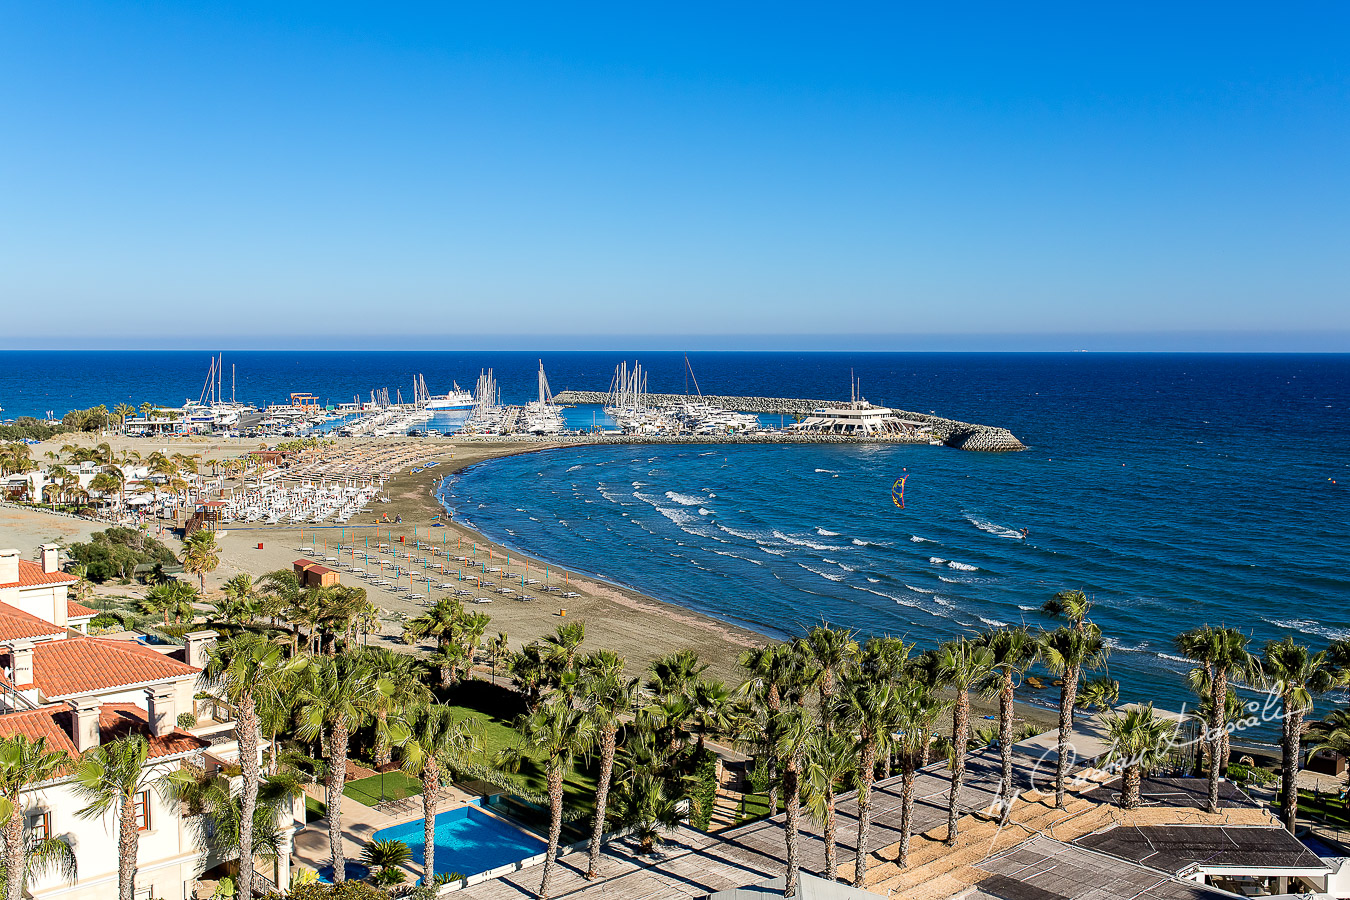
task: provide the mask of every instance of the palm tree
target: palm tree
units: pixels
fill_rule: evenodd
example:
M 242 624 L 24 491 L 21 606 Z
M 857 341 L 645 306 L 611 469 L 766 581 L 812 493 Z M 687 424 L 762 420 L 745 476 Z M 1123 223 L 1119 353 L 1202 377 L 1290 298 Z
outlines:
M 1226 701 L 1230 677 L 1240 680 L 1253 681 L 1257 674 L 1257 661 L 1247 649 L 1249 641 L 1247 636 L 1233 628 L 1204 626 L 1183 633 L 1175 639 L 1176 646 L 1183 655 L 1199 663 L 1209 676 L 1211 709 L 1206 738 L 1211 750 L 1209 776 L 1208 811 L 1215 814 L 1219 809 L 1219 784 L 1226 768 L 1222 737 L 1226 730 Z
M 890 683 L 875 680 L 860 672 L 859 677 L 843 683 L 838 695 L 836 717 L 855 737 L 858 758 L 857 773 L 858 838 L 853 885 L 859 888 L 863 886 L 868 855 L 867 842 L 870 836 L 871 820 L 871 788 L 874 780 L 878 751 L 889 749 L 897 713 L 895 693 Z
M 124 435 L 126 432 L 126 419 L 135 413 L 135 408 L 124 402 L 120 402 L 113 408 L 112 413 L 119 418 L 119 429 Z
M 620 716 L 631 709 L 637 696 L 638 680 L 623 675 L 624 660 L 612 651 L 602 650 L 583 659 L 581 665 L 582 676 L 581 696 L 595 729 L 600 752 L 600 767 L 597 783 L 595 811 L 589 853 L 587 879 L 594 879 L 597 875 L 601 843 L 606 819 L 606 813 L 614 766 Z
M 652 853 L 663 832 L 672 831 L 680 826 L 679 798 L 672 796 L 669 783 L 648 768 L 627 767 L 616 786 L 616 798 L 620 824 L 629 830 L 638 840 L 638 854 L 644 856 Z
M 993 673 L 986 683 L 986 694 L 997 694 L 999 702 L 999 742 L 1001 758 L 1001 779 L 1000 800 L 1002 819 L 1005 825 L 1010 816 L 1015 794 L 1013 779 L 1013 731 L 1015 708 L 1015 690 L 1018 680 L 1039 656 L 1041 646 L 1026 627 L 999 628 L 986 633 L 980 639 L 992 655 Z
M 749 677 L 738 690 L 758 708 L 761 720 L 766 729 L 772 725 L 772 718 L 782 707 L 786 698 L 789 702 L 795 697 L 797 669 L 792 648 L 785 645 L 775 645 L 767 647 L 751 649 L 743 652 L 739 659 L 740 666 L 747 670 Z M 768 768 L 769 781 L 768 798 L 771 816 L 778 812 L 777 772 L 778 764 L 776 743 L 765 730 L 759 730 L 755 736 L 764 749 L 764 760 Z
M 552 875 L 561 834 L 564 778 L 578 755 L 588 752 L 593 744 L 596 731 L 594 721 L 588 712 L 575 709 L 558 697 L 544 703 L 533 712 L 522 717 L 517 726 L 531 753 L 543 757 L 550 808 L 550 825 L 547 850 L 539 893 L 540 900 L 548 900 Z
M 895 749 L 901 771 L 901 807 L 900 840 L 898 863 L 901 868 L 907 867 L 914 798 L 914 784 L 917 771 L 926 761 L 935 723 L 949 704 L 938 699 L 931 687 L 918 680 L 910 680 L 897 692 L 895 704 Z
M 187 582 L 176 579 L 171 579 L 150 587 L 138 604 L 142 612 L 149 614 L 162 613 L 165 626 L 167 627 L 170 613 L 174 615 L 176 621 L 180 621 L 185 616 L 191 617 L 193 613 L 192 604 L 198 597 L 196 588 Z
M 147 739 L 140 735 L 131 735 L 114 742 L 103 744 L 85 751 L 75 769 L 75 790 L 88 804 L 76 812 L 82 818 L 102 818 L 110 811 L 116 812 L 118 841 L 118 900 L 133 900 L 140 833 L 137 825 L 136 800 L 145 787 L 147 775 L 145 767 L 149 748 Z
M 813 731 L 805 747 L 803 777 L 804 798 L 808 812 L 813 820 L 822 826 L 825 849 L 825 876 L 828 881 L 834 882 L 838 875 L 837 852 L 837 824 L 836 791 L 839 785 L 854 769 L 854 747 L 847 735 L 838 729 L 822 729 Z
M 492 678 L 494 685 L 497 677 L 497 668 L 499 660 L 505 658 L 509 655 L 509 639 L 506 632 L 500 632 L 494 637 L 488 641 L 488 650 L 491 660 Z
M 253 788 L 254 800 L 252 817 L 246 817 L 243 812 L 242 792 L 233 790 L 234 779 L 242 776 L 242 767 L 226 766 L 211 774 L 189 767 L 178 768 L 164 777 L 162 789 L 168 798 L 186 807 L 201 843 L 213 847 L 221 856 L 239 855 L 241 877 L 246 859 L 251 881 L 254 856 L 274 859 L 285 849 L 280 824 L 283 813 L 289 812 L 291 802 L 304 793 L 301 781 L 291 773 L 264 776 Z M 246 897 L 241 879 L 235 880 L 240 897 Z
M 274 703 L 281 691 L 288 674 L 297 670 L 302 663 L 285 660 L 282 647 L 252 632 L 242 632 L 212 646 L 202 677 L 235 712 L 242 780 L 240 799 L 240 847 L 247 848 L 254 846 L 253 825 L 258 795 L 260 771 L 259 748 L 261 733 L 258 706 Z M 254 870 L 252 854 L 241 853 L 237 883 L 241 897 L 251 897 Z
M 1119 683 L 1107 675 L 1089 680 L 1083 684 L 1075 700 L 1075 707 L 1085 709 L 1094 709 L 1100 712 L 1112 708 L 1119 700 Z
M 805 746 L 813 730 L 809 713 L 803 707 L 792 705 L 779 711 L 773 718 L 770 731 L 776 744 L 776 755 L 782 762 L 782 784 L 786 808 L 785 825 L 786 869 L 784 897 L 796 896 L 799 871 L 798 840 L 800 825 L 801 776 Z
M 401 715 L 431 701 L 431 692 L 418 677 L 419 663 L 414 657 L 385 648 L 367 647 L 360 654 L 376 676 L 388 682 L 391 690 L 387 693 L 381 692 L 376 698 L 375 710 L 375 737 L 374 760 L 377 769 L 386 766 L 392 759 L 392 736 L 397 730 Z
M 335 883 L 343 880 L 345 862 L 342 844 L 341 808 L 351 734 L 367 722 L 374 713 L 380 694 L 390 692 L 392 687 L 377 677 L 362 660 L 352 654 L 338 654 L 333 656 L 324 655 L 311 658 L 306 673 L 296 693 L 299 727 L 296 734 L 303 741 L 322 740 L 326 756 L 325 796 L 329 817 L 329 839 Z M 396 742 L 401 741 L 402 735 L 396 735 Z
M 822 727 L 829 731 L 832 702 L 840 676 L 859 659 L 860 649 L 852 631 L 832 628 L 826 622 L 811 628 L 803 641 L 819 669 L 820 675 L 818 686 Z
M 186 540 L 183 549 L 182 563 L 185 571 L 198 576 L 201 590 L 205 590 L 204 581 L 205 575 L 215 570 L 220 561 L 220 552 L 214 532 L 199 530 Z
M 1072 749 L 1070 741 L 1073 723 L 1073 711 L 1082 672 L 1100 667 L 1110 652 L 1097 625 L 1084 621 L 1071 626 L 1063 626 L 1041 636 L 1041 654 L 1048 668 L 1061 678 L 1060 702 L 1055 783 L 1056 807 L 1062 808 L 1065 802 L 1066 784 Z
M 576 621 L 570 623 L 560 624 L 552 635 L 547 635 L 544 640 L 550 654 L 559 660 L 561 668 L 565 671 L 572 670 L 578 649 L 585 639 L 585 621 Z
M 247 625 L 251 625 L 257 613 L 256 605 L 257 597 L 255 584 L 252 576 L 246 573 L 239 573 L 227 580 L 222 586 L 222 593 L 230 605 L 228 619 L 242 622 Z
M 457 720 L 448 707 L 432 702 L 415 708 L 408 717 L 408 736 L 398 747 L 402 769 L 421 780 L 424 827 L 424 852 L 422 885 L 435 884 L 435 820 L 438 813 L 442 787 L 455 770 L 475 749 L 479 725 L 476 719 L 469 718 Z
M 1313 696 L 1331 689 L 1337 682 L 1327 652 L 1312 653 L 1305 645 L 1296 644 L 1290 635 L 1281 640 L 1268 642 L 1264 648 L 1261 667 L 1267 687 L 1279 694 L 1282 705 L 1282 753 L 1281 816 L 1287 829 L 1294 833 L 1298 810 L 1297 775 L 1300 764 L 1302 731 L 1305 716 L 1313 710 Z
M 947 846 L 953 846 L 957 840 L 960 809 L 960 795 L 964 781 L 967 744 L 969 738 L 970 690 L 990 677 L 995 670 L 995 658 L 988 647 L 975 640 L 964 637 L 944 644 L 940 649 L 939 667 L 944 683 L 956 693 L 953 712 L 951 778 L 948 805 L 948 829 L 945 841 Z
M 1175 722 L 1157 716 L 1151 703 L 1142 706 L 1136 705 L 1108 717 L 1105 723 L 1112 742 L 1108 759 L 1124 764 L 1120 802 L 1121 809 L 1135 809 L 1140 803 L 1141 776 L 1151 773 L 1161 765 L 1172 745 L 1177 731 Z
M 465 612 L 462 602 L 453 598 L 443 598 L 421 615 L 408 620 L 404 625 L 403 640 L 407 643 L 413 643 L 426 638 L 433 638 L 441 648 L 453 642 L 463 620 Z
M 1074 629 L 1080 631 L 1084 629 L 1087 621 L 1087 616 L 1093 604 L 1089 597 L 1082 590 L 1065 590 L 1057 593 L 1043 604 L 1042 612 L 1053 617 L 1064 617 Z
M 65 882 L 72 883 L 76 880 L 78 871 L 77 858 L 73 849 L 67 841 L 59 837 L 51 836 L 40 839 L 32 830 L 23 832 L 22 843 L 22 860 L 19 881 L 22 890 L 26 890 L 26 885 L 34 879 L 54 870 Z M 0 863 L 0 893 L 8 897 L 10 892 L 9 868 L 7 864 Z M 0 816 L 4 816 L 4 802 L 0 800 Z
M 523 696 L 528 710 L 532 713 L 542 701 L 548 678 L 548 662 L 544 655 L 543 646 L 536 642 L 532 642 L 508 658 L 507 670 L 517 688 Z
M 3 822 L 6 900 L 21 900 L 27 880 L 34 870 L 55 866 L 72 882 L 75 875 L 74 857 L 70 847 L 62 841 L 55 841 L 64 847 L 68 857 L 61 854 L 60 847 L 33 846 L 25 834 L 22 795 L 27 788 L 49 780 L 61 773 L 71 762 L 65 751 L 49 751 L 43 737 L 31 741 L 22 733 L 0 740 L 0 818 Z

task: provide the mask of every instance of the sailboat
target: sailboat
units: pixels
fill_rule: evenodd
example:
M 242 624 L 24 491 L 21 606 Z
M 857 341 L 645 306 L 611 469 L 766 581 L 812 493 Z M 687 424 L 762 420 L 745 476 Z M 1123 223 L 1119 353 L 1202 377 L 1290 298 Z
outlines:
M 540 360 L 538 375 L 538 399 L 527 404 L 524 410 L 525 432 L 532 434 L 556 434 L 564 431 L 564 423 L 560 409 L 554 402 L 543 367 L 542 360 Z

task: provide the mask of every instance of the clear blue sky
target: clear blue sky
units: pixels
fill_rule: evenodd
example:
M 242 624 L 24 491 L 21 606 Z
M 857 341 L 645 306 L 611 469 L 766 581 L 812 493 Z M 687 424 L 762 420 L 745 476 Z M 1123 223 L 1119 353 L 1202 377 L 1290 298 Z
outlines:
M 920 347 L 1350 348 L 1350 5 L 1344 4 L 712 4 L 451 4 L 33 2 L 0 5 L 0 346 L 442 346 L 575 341 L 575 346 L 676 340 L 681 347 L 802 345 L 801 334 L 860 335 L 871 349 Z

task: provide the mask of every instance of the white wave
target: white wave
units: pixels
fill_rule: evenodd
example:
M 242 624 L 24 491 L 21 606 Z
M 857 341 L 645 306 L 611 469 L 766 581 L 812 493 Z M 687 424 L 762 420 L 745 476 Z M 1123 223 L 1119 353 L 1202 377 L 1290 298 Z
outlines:
M 961 571 L 978 571 L 980 567 L 953 561 L 949 561 L 947 564 L 949 568 Z
M 723 525 L 719 524 L 718 528 L 724 532 L 736 537 L 751 541 L 758 542 L 762 536 L 751 532 L 742 531 Z
M 647 483 L 638 481 L 633 481 L 631 484 L 633 488 L 638 489 L 647 485 Z
M 821 468 L 816 468 L 814 471 L 817 473 L 825 473 L 834 474 L 836 470 L 832 470 Z
M 856 568 L 842 563 L 836 563 L 839 567 L 847 572 L 855 572 L 858 570 Z
M 954 602 L 939 595 L 933 595 L 934 602 L 946 608 L 954 608 Z
M 770 555 L 781 557 L 786 556 L 788 551 L 775 549 L 761 545 L 758 548 L 763 552 Z
M 1156 655 L 1162 659 L 1189 665 L 1193 665 L 1195 662 L 1183 657 L 1161 652 Z
M 934 565 L 942 565 L 948 562 L 946 559 L 937 557 L 930 557 L 928 561 Z
M 819 527 L 815 529 L 817 535 L 828 537 L 839 536 L 839 532 L 832 531 Z
M 871 583 L 880 583 L 880 579 L 869 577 L 868 576 L 867 581 Z
M 574 465 L 565 471 L 570 472 L 578 470 L 585 466 L 578 464 L 580 465 Z
M 935 543 L 935 540 L 922 537 L 915 535 L 911 535 L 910 541 L 916 543 L 921 543 L 930 542 Z
M 921 588 L 907 584 L 903 585 L 909 590 L 917 593 L 926 594 L 933 594 L 937 592 L 931 589 Z
M 1021 539 L 1022 535 L 1020 531 L 977 518 L 967 513 L 965 516 L 966 520 L 980 530 L 993 534 L 1000 537 L 1015 539 Z
M 988 626 L 997 628 L 1006 627 L 1008 623 L 1002 621 L 991 619 L 977 615 L 977 618 L 983 623 Z
M 702 516 L 708 516 L 712 515 L 712 511 L 704 507 L 700 507 L 697 512 Z
M 885 542 L 873 542 L 856 538 L 851 540 L 851 542 L 854 546 L 865 547 L 888 547 L 892 545 Z
M 699 521 L 695 515 L 684 510 L 657 506 L 656 509 L 659 513 L 677 525 L 681 526 L 691 524 Z
M 1038 608 L 1034 606 L 1024 605 L 1019 604 L 1018 609 L 1025 611 L 1033 611 Z
M 774 538 L 780 541 L 790 544 L 809 548 L 820 551 L 835 551 L 845 549 L 834 545 L 824 544 L 790 536 L 774 529 L 771 533 Z
M 940 574 L 938 577 L 940 581 L 950 584 L 966 584 L 970 582 L 963 579 L 955 578 L 950 578 Z
M 708 452 L 699 453 L 698 456 L 705 456 L 716 455 L 716 451 L 706 451 Z
M 835 582 L 842 581 L 844 577 L 842 574 L 832 573 L 819 570 L 801 563 L 797 563 L 801 567 L 828 580 Z
M 758 566 L 763 566 L 762 562 L 727 551 L 718 550 L 714 549 L 713 552 L 719 555 L 725 556 L 745 561 Z
M 1303 619 L 1275 619 L 1263 617 L 1269 623 L 1279 628 L 1303 632 L 1303 633 L 1316 635 L 1331 640 L 1343 640 L 1350 636 L 1350 631 L 1324 626 L 1316 621 Z
M 697 506 L 704 502 L 705 497 L 677 493 L 674 491 L 667 491 L 664 496 L 673 502 L 685 506 Z

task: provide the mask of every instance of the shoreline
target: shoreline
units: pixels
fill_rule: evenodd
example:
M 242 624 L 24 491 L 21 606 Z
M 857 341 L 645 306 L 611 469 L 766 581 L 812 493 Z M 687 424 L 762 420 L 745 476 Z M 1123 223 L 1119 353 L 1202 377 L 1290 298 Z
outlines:
M 281 568 L 290 568 L 302 545 L 318 546 L 318 534 L 324 534 L 325 546 L 336 547 L 338 540 L 329 538 L 348 529 L 361 536 L 371 531 L 409 541 L 439 534 L 444 546 L 475 547 L 489 562 L 511 572 L 511 577 L 548 574 L 551 581 L 559 579 L 581 596 L 563 599 L 555 594 L 542 594 L 528 602 L 504 597 L 484 606 L 492 618 L 488 633 L 507 632 L 513 650 L 553 632 L 560 623 L 579 620 L 587 622 L 586 648 L 610 649 L 627 659 L 630 671 L 637 675 L 656 657 L 685 648 L 694 649 L 709 666 L 709 675 L 735 686 L 744 679 L 736 660 L 742 650 L 777 642 L 777 638 L 650 595 L 643 591 L 557 565 L 536 548 L 511 547 L 450 516 L 436 495 L 442 481 L 475 466 L 511 456 L 591 445 L 572 441 L 465 440 L 448 437 L 391 440 L 425 450 L 424 461 L 437 461 L 437 466 L 414 473 L 405 468 L 387 480 L 384 492 L 392 502 L 366 508 L 361 521 L 342 526 L 243 526 L 221 529 L 221 563 L 206 579 L 208 595 L 237 572 L 257 576 Z M 380 632 L 370 634 L 370 641 L 410 653 L 418 648 L 401 642 L 402 619 L 422 613 L 424 605 L 342 573 L 347 584 L 363 587 L 382 612 Z M 1054 727 L 1055 709 L 1018 701 L 1018 718 L 1041 726 Z M 180 448 L 205 450 L 209 456 L 241 455 L 257 445 L 226 441 Z M 40 522 L 58 520 L 47 512 L 34 509 L 22 515 L 39 517 L 29 534 L 51 530 Z M 995 706 L 974 694 L 971 713 L 977 717 L 998 711 Z M 110 583 L 98 593 L 123 594 L 126 588 Z M 334 439 L 338 447 L 364 443 L 369 439 Z M 391 520 L 401 515 L 402 525 L 372 521 L 386 513 Z M 9 528 L 0 528 L 0 544 L 10 545 Z M 106 523 L 89 522 L 92 531 L 107 527 Z M 145 447 L 141 440 L 127 440 L 130 447 Z

